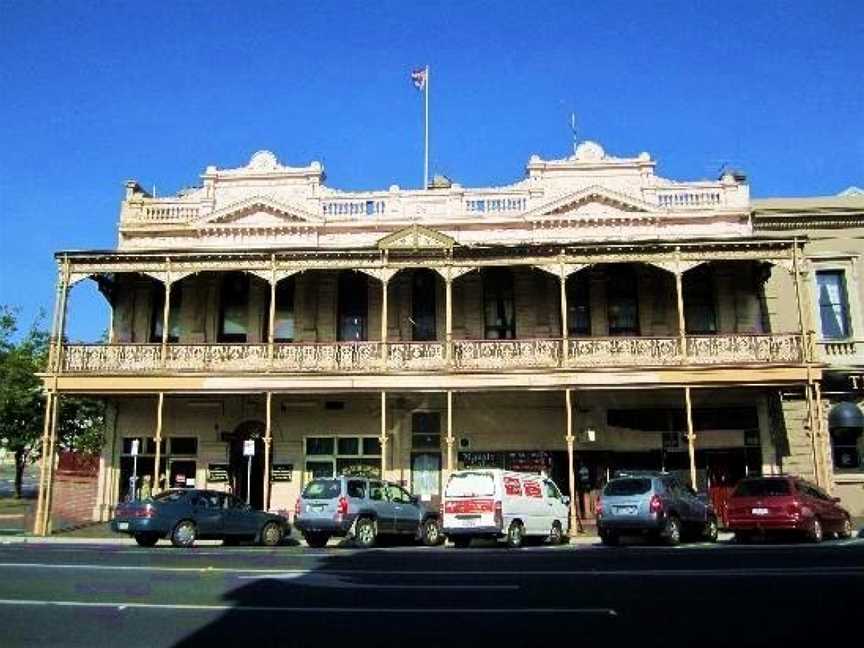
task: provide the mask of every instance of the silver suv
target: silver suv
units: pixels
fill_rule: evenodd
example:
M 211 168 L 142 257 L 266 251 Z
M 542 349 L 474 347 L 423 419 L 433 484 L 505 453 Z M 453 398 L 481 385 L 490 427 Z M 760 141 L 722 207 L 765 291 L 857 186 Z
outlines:
M 603 545 L 617 545 L 621 535 L 648 534 L 658 537 L 670 545 L 678 545 L 685 536 L 712 542 L 717 541 L 718 529 L 717 518 L 709 505 L 699 499 L 691 487 L 680 483 L 675 476 L 665 473 L 640 472 L 636 473 L 621 473 L 606 484 L 597 503 L 596 511 L 598 531 Z
M 414 496 L 397 484 L 367 478 L 343 476 L 339 477 L 314 479 L 306 486 L 296 504 L 294 523 L 310 547 L 323 547 L 331 537 L 351 537 L 357 547 L 367 548 L 373 546 L 379 536 L 392 535 L 411 536 L 429 546 L 440 544 L 444 539 L 440 527 L 439 513 L 426 507 Z

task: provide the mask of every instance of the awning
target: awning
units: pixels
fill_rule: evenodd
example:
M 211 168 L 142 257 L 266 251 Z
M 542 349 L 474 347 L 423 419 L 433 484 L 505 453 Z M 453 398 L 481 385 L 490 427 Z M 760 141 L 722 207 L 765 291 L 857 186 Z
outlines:
M 840 402 L 832 407 L 829 413 L 829 429 L 844 428 L 860 428 L 864 427 L 864 414 L 859 406 L 851 402 Z

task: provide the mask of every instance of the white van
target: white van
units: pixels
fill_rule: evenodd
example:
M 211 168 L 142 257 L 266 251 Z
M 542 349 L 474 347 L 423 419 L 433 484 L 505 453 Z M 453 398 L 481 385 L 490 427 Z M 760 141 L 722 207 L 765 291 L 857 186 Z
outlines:
M 509 547 L 520 547 L 525 538 L 548 539 L 551 544 L 560 544 L 568 528 L 569 499 L 562 496 L 554 482 L 542 475 L 481 468 L 457 471 L 451 474 L 445 489 L 443 500 L 443 533 L 458 547 L 467 547 L 473 538 L 505 538 Z

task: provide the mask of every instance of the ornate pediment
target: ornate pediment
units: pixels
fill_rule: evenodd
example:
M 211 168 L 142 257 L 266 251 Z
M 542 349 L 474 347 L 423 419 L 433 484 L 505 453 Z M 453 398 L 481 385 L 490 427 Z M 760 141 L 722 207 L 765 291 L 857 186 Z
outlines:
M 388 235 L 378 241 L 378 248 L 383 250 L 400 249 L 451 249 L 455 243 L 454 239 L 435 230 L 415 223 Z
M 598 185 L 593 185 L 576 192 L 560 197 L 525 214 L 526 220 L 532 220 L 582 214 L 615 216 L 624 213 L 640 212 L 645 213 L 657 210 L 653 206 L 638 198 L 611 190 Z
M 259 227 L 263 228 L 302 224 L 320 224 L 324 222 L 322 218 L 302 208 L 280 202 L 265 196 L 255 196 L 232 204 L 208 214 L 199 220 L 199 225 L 212 225 L 221 224 L 248 227 Z

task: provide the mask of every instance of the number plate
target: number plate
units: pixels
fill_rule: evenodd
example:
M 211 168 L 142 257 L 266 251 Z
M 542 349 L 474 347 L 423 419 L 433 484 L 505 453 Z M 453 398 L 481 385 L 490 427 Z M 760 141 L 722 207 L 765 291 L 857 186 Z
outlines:
M 617 515 L 626 515 L 628 516 L 637 514 L 637 506 L 619 506 L 614 508 Z
M 762 516 L 768 515 L 769 512 L 767 508 L 754 508 L 753 507 L 752 512 L 753 515 Z
M 128 530 L 129 526 L 129 522 L 118 522 L 117 525 L 118 530 Z

